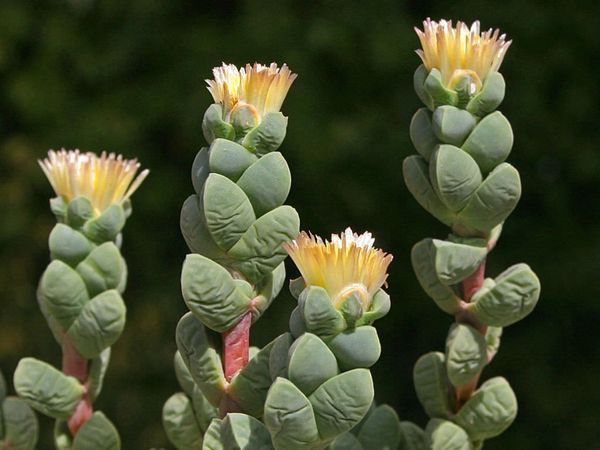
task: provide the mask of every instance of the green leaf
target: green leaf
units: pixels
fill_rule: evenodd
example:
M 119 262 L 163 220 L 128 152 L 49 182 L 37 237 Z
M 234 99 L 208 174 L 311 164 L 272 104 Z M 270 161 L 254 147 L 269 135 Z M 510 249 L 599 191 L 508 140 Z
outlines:
M 191 396 L 193 410 L 195 415 L 196 420 L 201 430 L 206 430 L 214 418 L 218 417 L 218 409 L 208 401 L 208 400 L 197 385 L 195 385 Z
M 510 426 L 517 414 L 517 400 L 508 382 L 502 377 L 495 377 L 485 382 L 462 407 L 456 415 L 454 421 L 460 426 L 465 429 L 471 439 L 475 441 L 487 439 L 497 436 Z
M 345 329 L 346 325 L 342 316 L 335 308 L 326 290 L 317 286 L 309 286 L 301 293 L 299 301 L 300 311 L 303 317 L 306 328 L 306 330 L 322 338 L 328 338 L 333 336 Z
M 541 288 L 539 280 L 533 271 L 525 264 L 521 263 L 511 267 L 497 277 L 494 284 L 490 287 L 485 286 L 474 294 L 469 307 L 482 322 L 489 326 L 504 327 L 510 325 L 526 317 L 535 307 L 539 298 Z
M 295 341 L 289 349 L 288 364 L 288 377 L 305 395 L 309 395 L 323 383 L 339 373 L 338 365 L 335 356 L 323 341 L 313 334 L 309 333 L 305 333 Z
M 499 349 L 503 328 L 501 327 L 488 326 L 485 338 L 486 342 L 486 348 L 489 362 L 493 358 Z
M 90 361 L 89 366 L 89 371 L 87 383 L 88 385 L 88 389 L 92 402 L 100 394 L 103 384 L 104 377 L 108 368 L 110 360 L 111 350 L 109 346 L 97 356 Z
M 290 333 L 282 334 L 272 341 L 273 345 L 269 357 L 269 368 L 272 381 L 278 377 L 288 378 L 287 371 L 288 353 L 293 341 L 293 339 Z
M 477 163 L 484 174 L 489 172 L 500 163 L 504 162 L 510 153 L 514 140 L 511 125 L 504 115 L 501 112 L 497 111 L 485 117 L 484 117 L 474 129 L 461 147 L 465 151 L 470 154 Z
M 360 429 L 358 434 L 358 438 L 364 449 L 375 450 L 393 450 L 398 448 L 401 439 L 400 430 L 400 421 L 394 409 L 387 405 L 380 405 L 373 410 L 367 417 Z
M 55 260 L 48 266 L 41 279 L 38 293 L 40 300 L 48 314 L 58 323 L 63 330 L 68 329 L 78 316 L 89 298 L 84 282 L 77 272 L 66 264 L 59 260 Z
M 374 396 L 373 382 L 369 370 L 365 369 L 354 369 L 338 375 L 326 381 L 309 396 L 310 403 L 312 404 L 319 433 L 322 439 L 331 439 L 349 430 L 360 422 L 369 410 Z
M 281 378 L 277 378 L 269 391 L 265 405 L 263 420 L 271 435 L 274 447 L 278 449 L 288 449 L 305 448 L 319 441 L 319 434 L 312 406 L 308 399 L 291 381 Z
M 288 242 L 296 238 L 299 233 L 299 217 L 295 209 L 285 204 L 265 214 L 255 221 L 249 229 L 244 233 L 239 241 L 227 253 L 236 260 L 232 263 L 233 268 L 245 275 L 250 281 L 257 282 L 274 269 L 288 256 L 282 246 L 284 242 Z
M 191 179 L 194 190 L 197 195 L 201 195 L 205 182 L 210 173 L 209 162 L 209 157 L 208 150 L 206 147 L 202 147 L 195 157 L 192 166 L 191 175 Z
M 243 146 L 254 152 L 259 156 L 261 156 L 278 149 L 285 138 L 287 125 L 287 118 L 280 112 L 271 112 L 264 115 L 260 124 L 249 132 L 244 138 L 242 142 Z
M 299 277 L 295 279 L 291 279 L 289 283 L 289 289 L 292 296 L 297 300 L 302 292 L 306 287 L 306 284 L 303 278 L 304 277 Z
M 191 313 L 187 313 L 180 320 L 177 326 L 176 333 L 177 348 L 194 381 L 206 397 L 213 405 L 217 406 L 225 392 L 226 382 L 224 375 L 218 348 L 218 337 L 208 333 L 200 321 Z
M 221 440 L 225 449 L 256 450 L 272 450 L 271 438 L 267 429 L 260 421 L 248 415 L 237 413 L 228 413 L 221 423 Z
M 25 450 L 34 450 L 37 444 L 39 428 L 37 419 L 34 413 L 28 405 L 22 400 L 12 396 L 5 399 L 2 404 L 2 410 L 1 419 L 3 423 L 4 430 L 0 442 L 0 448 L 6 449 Z
M 495 110 L 501 103 L 505 94 L 505 82 L 503 76 L 498 72 L 489 72 L 487 75 L 480 92 L 471 99 L 467 106 L 467 110 L 472 113 L 480 116 L 484 116 Z
M 450 314 L 454 314 L 459 309 L 460 299 L 450 287 L 442 283 L 438 278 L 435 263 L 436 252 L 432 239 L 424 239 L 413 246 L 411 254 L 412 265 L 418 280 L 423 289 L 436 303 L 442 310 Z
M 446 371 L 444 354 L 440 352 L 429 352 L 419 358 L 415 364 L 413 372 L 413 380 L 417 396 L 421 404 L 428 415 L 433 418 L 437 417 L 442 418 L 448 417 L 452 410 L 451 396 L 453 391 L 449 383 Z
M 456 212 L 461 211 L 469 202 L 471 198 L 482 183 L 482 177 L 481 172 L 476 162 L 469 154 L 457 147 L 450 145 L 440 145 L 433 154 L 429 168 L 429 174 L 432 187 L 440 199 L 451 211 Z
M 181 279 L 182 292 L 186 305 L 205 325 L 217 332 L 223 332 L 229 329 L 239 321 L 243 315 L 247 313 L 250 307 L 250 299 L 239 289 L 228 271 L 220 265 L 201 255 L 191 254 L 186 257 L 183 265 Z
M 302 317 L 302 312 L 299 306 L 296 306 L 290 315 L 289 324 L 290 332 L 293 337 L 297 338 L 306 332 L 306 327 L 303 316 Z
M 237 185 L 244 191 L 253 207 L 257 218 L 279 206 L 283 205 L 289 193 L 291 186 L 291 174 L 287 163 L 281 153 L 277 152 L 273 152 L 262 157 L 248 168 L 237 181 Z
M 453 324 L 446 341 L 446 365 L 448 377 L 451 383 L 456 387 L 467 384 L 480 374 L 487 363 L 487 349 L 485 337 L 474 328 L 465 324 Z
M 374 321 L 383 317 L 388 313 L 391 307 L 390 297 L 383 289 L 379 289 L 374 295 L 372 299 L 370 309 L 363 314 L 362 318 L 357 321 L 356 326 L 369 325 L 373 323 Z
M 269 364 L 270 354 L 274 343 L 272 342 L 261 349 L 248 363 L 242 370 L 235 375 L 231 381 L 228 392 L 229 394 L 242 409 L 245 413 L 255 417 L 261 417 L 263 413 L 264 404 L 269 389 L 272 383 Z
M 364 450 L 364 448 L 356 436 L 350 432 L 346 432 L 335 439 L 328 448 L 328 450 Z
M 421 450 L 426 448 L 426 436 L 424 430 L 423 430 L 412 422 L 402 421 L 400 424 L 401 435 L 400 446 L 400 450 Z
M 202 129 L 204 137 L 209 144 L 218 138 L 223 138 L 231 140 L 235 139 L 235 132 L 232 125 L 223 120 L 223 110 L 221 105 L 216 103 L 210 105 L 205 112 L 202 123 Z
M 433 419 L 428 422 L 426 430 L 430 442 L 429 449 L 432 450 L 473 450 L 473 446 L 466 432 L 460 427 L 450 421 L 439 419 Z
M 410 138 L 418 153 L 428 162 L 436 146 L 440 144 L 433 131 L 431 120 L 431 112 L 426 108 L 420 108 L 414 115 L 410 124 Z
M 408 189 L 417 201 L 422 207 L 436 218 L 446 225 L 451 226 L 453 222 L 453 213 L 444 205 L 435 192 L 429 180 L 429 166 L 423 157 L 415 155 L 405 158 L 403 165 L 403 175 L 405 183 Z
M 481 239 L 475 240 L 474 245 L 469 245 L 434 239 L 431 242 L 435 260 L 435 271 L 440 282 L 448 286 L 458 284 L 475 272 L 487 256 L 486 240 Z
M 263 314 L 280 292 L 285 281 L 285 264 L 283 262 L 270 273 L 265 276 L 256 286 L 256 292 L 250 295 L 253 295 L 252 302 L 252 317 L 254 323 Z
M 225 176 L 235 183 L 249 167 L 259 159 L 256 156 L 238 143 L 223 139 L 216 139 L 211 145 L 209 152 L 209 159 L 210 171 Z
M 521 192 L 521 185 L 518 171 L 508 163 L 502 163 L 495 168 L 487 177 L 477 189 L 459 215 L 459 220 L 469 227 L 487 233 L 500 224 L 507 218 L 516 206 L 520 198 Z
M 190 399 L 184 393 L 176 393 L 169 398 L 163 406 L 162 415 L 162 419 L 163 427 L 170 442 L 179 450 L 191 450 L 200 448 L 203 441 L 203 432 L 197 423 Z
M 121 443 L 119 435 L 115 427 L 105 416 L 102 412 L 96 411 L 83 425 L 77 433 L 73 441 L 73 450 L 121 450 Z
M 69 226 L 75 228 L 79 228 L 84 225 L 84 223 L 93 218 L 94 214 L 94 209 L 90 200 L 83 196 L 78 196 L 69 202 L 66 211 L 66 221 Z
M 222 250 L 227 251 L 234 245 L 253 223 L 256 218 L 251 204 L 247 196 L 237 184 L 224 176 L 215 173 L 211 173 L 204 184 L 203 205 L 207 228 L 216 243 Z
M 203 442 L 202 446 L 202 450 L 226 450 L 221 441 L 221 427 L 222 419 L 213 419 L 205 433 Z
M 33 358 L 22 358 L 18 364 L 14 374 L 14 386 L 17 394 L 27 402 L 31 407 L 44 414 L 57 419 L 65 419 L 70 418 L 86 389 L 74 378 L 64 374 L 48 364 Z
M 442 143 L 454 145 L 460 147 L 476 125 L 477 121 L 475 117 L 467 111 L 453 106 L 445 105 L 435 109 L 432 118 L 432 128 L 435 135 Z
M 416 93 L 420 100 L 432 111 L 434 107 L 433 100 L 430 94 L 425 90 L 424 85 L 428 75 L 430 73 L 422 63 L 416 70 L 413 77 L 413 86 Z
M 335 356 L 342 370 L 350 370 L 356 368 L 368 368 L 375 364 L 379 358 L 381 353 L 381 346 L 378 337 L 377 330 L 371 326 L 361 326 L 356 328 L 350 329 L 338 334 L 331 340 L 327 344 Z
M 457 93 L 446 88 L 442 80 L 442 74 L 437 68 L 433 68 L 426 77 L 424 83 L 424 90 L 429 94 L 433 101 L 433 106 L 438 107 L 442 105 L 456 105 L 459 101 Z
M 174 360 L 173 362 L 175 370 L 176 377 L 180 386 L 185 393 L 187 395 L 191 397 L 194 391 L 196 385 L 182 356 L 180 352 L 176 351 L 174 356 Z
M 84 235 L 64 224 L 59 223 L 55 225 L 49 237 L 49 248 L 52 259 L 58 259 L 72 266 L 76 265 L 85 258 L 92 249 L 92 245 Z
M 51 211 L 59 222 L 64 222 L 66 219 L 66 217 L 68 206 L 64 199 L 60 196 L 56 196 L 58 197 L 51 198 L 49 202 Z
M 77 265 L 76 269 L 86 285 L 89 295 L 94 296 L 104 291 L 117 288 L 121 282 L 124 270 L 123 259 L 116 245 L 111 242 L 106 242 L 95 248 L 89 254 L 86 258 Z
M 68 329 L 67 334 L 78 352 L 87 359 L 92 359 L 99 355 L 102 351 L 111 346 L 118 340 L 125 326 L 126 314 L 126 307 L 119 293 L 115 290 L 109 290 L 98 295 L 86 303 L 78 317 Z
M 125 213 L 121 205 L 117 204 L 113 204 L 102 212 L 100 216 L 85 223 L 83 230 L 84 234 L 90 239 L 96 243 L 100 243 L 108 241 L 114 241 L 117 236 L 121 231 L 125 223 L 126 218 Z

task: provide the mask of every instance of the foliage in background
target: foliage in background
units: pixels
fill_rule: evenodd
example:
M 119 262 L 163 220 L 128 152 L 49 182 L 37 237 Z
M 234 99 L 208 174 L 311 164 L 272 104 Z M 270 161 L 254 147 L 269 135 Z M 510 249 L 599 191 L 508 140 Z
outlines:
M 26 354 L 57 363 L 60 356 L 35 301 L 36 283 L 48 260 L 46 238 L 54 223 L 47 211 L 48 186 L 36 162 L 50 148 L 104 149 L 139 157 L 153 172 L 136 198 L 135 211 L 125 231 L 123 252 L 129 264 L 128 325 L 115 349 L 105 388 L 113 395 L 97 403 L 121 430 L 124 449 L 143 449 L 167 444 L 160 422 L 162 403 L 177 387 L 171 363 L 174 350 L 174 327 L 186 308 L 180 298 L 179 277 L 186 246 L 178 231 L 179 209 L 189 190 L 189 167 L 202 139 L 201 120 L 208 97 L 202 81 L 221 60 L 240 64 L 249 60 L 284 61 L 299 75 L 285 109 L 295 117 L 288 130 L 285 151 L 295 183 L 289 200 L 303 217 L 303 227 L 322 234 L 350 225 L 358 232 L 368 228 L 396 258 L 390 268 L 390 294 L 394 302 L 392 313 L 378 323 L 384 351 L 373 372 L 378 398 L 392 403 L 403 420 L 426 421 L 411 386 L 411 369 L 418 356 L 444 340 L 447 318 L 437 312 L 414 278 L 410 264 L 410 246 L 423 236 L 443 235 L 444 227 L 433 222 L 404 189 L 401 173 L 402 159 L 413 151 L 407 132 L 411 115 L 419 104 L 411 89 L 418 42 L 412 29 L 425 16 L 481 20 L 483 27 L 498 26 L 515 41 L 502 71 L 511 88 L 503 104 L 517 137 L 511 161 L 521 172 L 524 196 L 503 232 L 503 241 L 520 243 L 497 248 L 488 270 L 496 274 L 516 260 L 525 260 L 535 268 L 544 286 L 543 300 L 535 314 L 514 326 L 503 340 L 504 355 L 489 368 L 489 377 L 500 374 L 510 379 L 521 404 L 517 423 L 485 448 L 589 448 L 595 440 L 600 392 L 594 388 L 600 369 L 600 349 L 590 337 L 600 313 L 600 287 L 595 282 L 600 261 L 600 209 L 594 200 L 600 195 L 600 128 L 595 124 L 600 114 L 598 78 L 589 57 L 600 49 L 597 12 L 565 0 L 544 4 L 512 0 L 492 4 L 468 0 L 450 1 L 295 2 L 291 0 L 179 2 L 135 0 L 129 2 L 84 0 L 29 2 L 5 0 L 0 5 L 0 210 L 0 296 L 4 308 L 0 320 L 0 361 L 5 375 L 13 372 L 19 357 Z M 295 305 L 290 296 L 281 295 L 262 318 L 267 325 L 253 337 L 260 346 L 287 329 L 287 318 Z M 40 448 L 50 447 L 50 434 L 40 435 Z M 49 422 L 41 416 L 41 430 L 49 430 Z

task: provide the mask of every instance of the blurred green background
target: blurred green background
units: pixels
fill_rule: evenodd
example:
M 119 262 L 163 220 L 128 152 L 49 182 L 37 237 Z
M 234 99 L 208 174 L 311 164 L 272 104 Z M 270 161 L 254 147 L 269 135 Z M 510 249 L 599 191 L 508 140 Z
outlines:
M 203 81 L 220 62 L 287 62 L 299 75 L 282 109 L 291 118 L 283 149 L 295 180 L 288 202 L 299 210 L 303 228 L 325 236 L 351 225 L 356 231 L 372 230 L 379 246 L 395 255 L 388 284 L 394 308 L 379 326 L 385 352 L 373 371 L 379 400 L 393 404 L 402 419 L 426 423 L 412 387 L 412 365 L 423 352 L 442 349 L 451 318 L 438 310 L 420 289 L 410 266 L 409 248 L 422 237 L 444 237 L 447 230 L 419 207 L 404 187 L 401 172 L 402 158 L 414 152 L 408 137 L 409 118 L 420 105 L 412 89 L 412 73 L 420 62 L 413 51 L 419 43 L 411 28 L 426 17 L 482 21 L 482 27 L 499 27 L 514 40 L 502 69 L 509 89 L 501 109 L 511 121 L 517 139 L 509 160 L 521 171 L 524 194 L 488 264 L 490 276 L 517 262 L 528 262 L 542 280 L 542 297 L 533 315 L 505 330 L 501 351 L 483 376 L 503 375 L 512 383 L 520 403 L 519 417 L 509 430 L 485 446 L 490 449 L 597 449 L 600 436 L 600 278 L 600 207 L 600 103 L 597 56 L 600 49 L 598 6 L 589 1 L 589 9 L 572 0 L 483 2 L 479 0 L 343 1 L 308 2 L 288 0 L 249 1 L 85 0 L 57 1 L 0 1 L 0 302 L 0 364 L 9 378 L 20 356 L 31 355 L 59 365 L 59 351 L 34 300 L 36 284 L 48 261 L 47 237 L 54 221 L 47 204 L 52 192 L 36 162 L 50 148 L 77 148 L 95 151 L 108 150 L 138 157 L 152 173 L 134 197 L 134 212 L 124 232 L 124 253 L 129 264 L 128 323 L 124 334 L 113 350 L 113 360 L 98 404 L 120 428 L 126 450 L 168 446 L 160 422 L 162 404 L 177 387 L 171 364 L 176 322 L 185 310 L 179 287 L 180 266 L 187 250 L 178 228 L 179 207 L 192 189 L 188 174 L 194 155 L 203 144 L 200 121 L 211 100 Z M 285 291 L 253 330 L 253 341 L 261 346 L 287 328 L 287 317 L 295 305 Z M 42 417 L 41 449 L 50 449 L 50 421 Z M 289 264 L 290 277 L 298 274 Z

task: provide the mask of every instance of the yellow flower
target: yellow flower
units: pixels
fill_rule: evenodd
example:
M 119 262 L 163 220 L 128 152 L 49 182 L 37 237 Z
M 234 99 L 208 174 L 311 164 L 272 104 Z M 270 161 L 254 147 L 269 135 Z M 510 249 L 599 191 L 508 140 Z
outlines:
M 134 179 L 136 173 L 140 166 L 136 159 L 128 160 L 119 155 L 102 153 L 100 157 L 91 152 L 83 153 L 78 150 L 68 150 L 63 149 L 59 151 L 50 150 L 46 159 L 38 162 L 53 188 L 56 194 L 68 202 L 79 196 L 83 196 L 90 200 L 97 215 L 113 204 L 120 204 L 131 196 L 149 173 L 148 169 L 144 170 Z
M 503 60 L 504 56 L 512 41 L 506 41 L 506 34 L 500 35 L 499 29 L 486 31 L 481 34 L 479 21 L 475 21 L 470 28 L 464 23 L 459 21 L 454 28 L 451 21 L 442 20 L 438 22 L 427 19 L 423 24 L 423 31 L 415 27 L 416 32 L 420 40 L 422 49 L 416 51 L 427 70 L 437 69 L 441 72 L 443 84 L 452 89 L 460 79 L 466 75 L 470 76 L 472 81 L 470 88 L 472 94 L 478 91 L 489 73 L 498 70 Z
M 374 241 L 370 233 L 366 232 L 359 236 L 349 228 L 339 235 L 332 234 L 331 241 L 323 241 L 320 237 L 302 232 L 297 239 L 283 245 L 300 271 L 307 286 L 320 286 L 327 291 L 336 307 L 353 294 L 357 295 L 367 310 L 373 296 L 385 282 L 388 275 L 387 270 L 393 256 L 373 247 Z
M 214 80 L 206 80 L 210 92 L 215 102 L 223 105 L 225 119 L 228 119 L 237 105 L 250 105 L 255 108 L 259 121 L 267 112 L 279 112 L 290 87 L 297 75 L 291 72 L 285 63 L 280 69 L 275 62 L 268 66 L 257 63 L 253 65 L 246 64 L 245 68 L 238 69 L 235 65 L 223 63 L 221 67 L 217 67 L 213 69 Z

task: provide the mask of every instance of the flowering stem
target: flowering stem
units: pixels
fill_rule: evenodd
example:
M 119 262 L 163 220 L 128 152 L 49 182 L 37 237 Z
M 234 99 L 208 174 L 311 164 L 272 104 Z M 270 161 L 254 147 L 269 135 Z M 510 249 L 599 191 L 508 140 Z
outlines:
M 62 345 L 63 358 L 62 359 L 62 366 L 63 372 L 67 375 L 72 376 L 79 380 L 82 384 L 86 385 L 88 374 L 88 361 L 82 357 L 73 345 L 68 336 L 64 335 Z M 80 427 L 91 417 L 93 410 L 90 398 L 87 392 L 85 392 L 76 408 L 74 413 L 68 420 L 68 426 L 73 438 L 77 433 Z
M 474 294 L 482 287 L 485 277 L 485 267 L 486 259 L 478 266 L 475 272 L 465 279 L 462 284 L 463 290 L 463 302 L 469 303 Z M 457 405 L 457 409 L 460 409 L 465 402 L 469 399 L 476 388 L 478 383 L 480 374 L 478 374 L 468 383 L 464 385 L 456 387 Z M 464 323 L 474 327 L 484 336 L 487 334 L 487 326 L 481 323 L 466 310 L 464 309 L 457 313 L 455 318 L 458 323 Z

